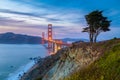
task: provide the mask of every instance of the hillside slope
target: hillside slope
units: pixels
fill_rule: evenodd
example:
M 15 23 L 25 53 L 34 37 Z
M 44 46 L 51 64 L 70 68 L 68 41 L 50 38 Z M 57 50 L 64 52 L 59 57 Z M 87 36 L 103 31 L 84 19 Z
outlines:
M 21 80 L 118 80 L 120 76 L 120 39 L 115 39 L 117 40 L 113 40 L 105 41 L 93 44 L 88 43 L 84 42 L 78 43 L 73 44 L 72 46 L 68 48 L 64 48 L 59 51 L 58 52 L 57 54 L 49 56 L 44 59 L 36 64 L 30 71 L 23 76 Z
M 104 42 L 104 44 L 100 46 L 103 47 L 105 49 L 104 54 L 101 58 L 90 65 L 88 67 L 78 71 L 73 74 L 67 78 L 63 80 L 120 80 L 120 40 L 111 40 L 107 42 Z

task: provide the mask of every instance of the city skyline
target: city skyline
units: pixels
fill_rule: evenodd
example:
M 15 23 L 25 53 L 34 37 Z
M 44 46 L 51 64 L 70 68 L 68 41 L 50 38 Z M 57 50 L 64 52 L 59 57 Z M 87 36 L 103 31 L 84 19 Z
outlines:
M 11 32 L 15 32 L 13 33 L 32 35 L 37 36 L 41 36 L 42 31 L 43 32 L 47 32 L 47 28 L 48 24 L 52 24 L 54 33 L 53 34 L 55 38 L 67 38 L 65 37 L 72 38 L 83 38 L 87 39 L 89 38 L 87 33 L 82 33 L 82 28 L 86 27 L 87 25 L 84 16 L 88 14 L 92 11 L 97 10 L 103 10 L 103 15 L 107 17 L 108 17 L 109 20 L 112 20 L 111 26 L 110 27 L 111 31 L 103 33 L 102 33 L 98 36 L 98 40 L 103 40 L 110 39 L 114 37 L 116 37 L 120 38 L 120 31 L 119 33 L 120 28 L 120 24 L 119 20 L 120 16 L 120 9 L 119 5 L 120 1 L 118 0 L 109 0 L 109 2 L 104 0 L 100 0 L 98 1 L 94 0 L 90 1 L 86 0 L 82 1 L 83 0 L 1 0 L 0 3 L 0 33 Z

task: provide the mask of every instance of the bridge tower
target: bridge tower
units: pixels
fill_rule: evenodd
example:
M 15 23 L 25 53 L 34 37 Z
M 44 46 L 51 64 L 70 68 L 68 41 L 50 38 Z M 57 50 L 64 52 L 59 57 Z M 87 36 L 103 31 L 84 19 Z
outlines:
M 42 32 L 42 40 L 41 44 L 44 44 L 45 43 L 44 38 L 45 40 L 45 34 L 46 33 Z
M 52 30 L 52 24 L 48 24 L 48 46 L 49 52 L 52 52 L 53 45 L 52 40 L 53 42 Z
M 48 24 L 48 39 L 45 39 L 45 35 L 43 31 L 42 34 L 42 44 L 46 43 L 44 42 L 47 41 L 47 45 L 44 46 L 47 48 L 48 52 L 48 54 L 52 55 L 53 54 L 54 54 L 59 50 L 65 46 L 68 46 L 68 44 L 63 42 L 62 40 L 57 39 L 53 39 L 53 35 L 52 24 Z

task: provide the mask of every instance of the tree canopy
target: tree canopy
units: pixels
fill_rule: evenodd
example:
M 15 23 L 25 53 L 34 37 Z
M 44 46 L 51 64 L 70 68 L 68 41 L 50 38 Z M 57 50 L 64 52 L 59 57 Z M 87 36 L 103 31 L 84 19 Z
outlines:
M 90 42 L 96 42 L 96 40 L 99 34 L 102 32 L 110 31 L 109 26 L 110 26 L 110 22 L 112 22 L 106 18 L 108 17 L 104 17 L 102 13 L 104 11 L 95 10 L 97 11 L 94 11 L 90 13 L 87 15 L 85 15 L 85 18 L 87 22 L 88 26 L 82 29 L 84 30 L 81 32 L 88 32 L 89 34 Z

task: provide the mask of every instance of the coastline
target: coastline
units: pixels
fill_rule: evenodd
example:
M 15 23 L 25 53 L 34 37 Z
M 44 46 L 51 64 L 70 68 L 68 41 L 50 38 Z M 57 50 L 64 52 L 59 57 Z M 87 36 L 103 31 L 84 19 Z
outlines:
M 31 58 L 34 58 L 39 57 L 43 58 L 47 56 L 45 48 L 41 45 L 29 45 L 25 44 L 21 45 L 12 44 L 14 45 L 10 44 L 12 45 L 8 44 L 0 44 L 0 52 L 1 50 L 0 55 L 1 55 L 0 58 L 0 80 L 18 80 L 19 73 L 20 75 L 24 73 L 23 72 L 27 73 L 29 70 L 34 64 L 34 60 L 29 59 Z
M 31 61 L 27 64 L 22 66 L 17 70 L 14 72 L 10 74 L 9 75 L 7 79 L 5 80 L 20 80 L 21 76 L 22 76 L 30 70 L 35 64 L 35 62 L 33 61 Z

